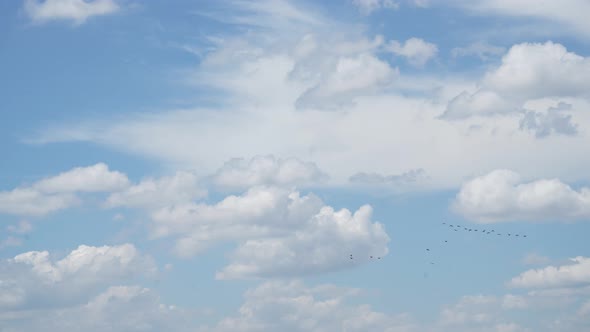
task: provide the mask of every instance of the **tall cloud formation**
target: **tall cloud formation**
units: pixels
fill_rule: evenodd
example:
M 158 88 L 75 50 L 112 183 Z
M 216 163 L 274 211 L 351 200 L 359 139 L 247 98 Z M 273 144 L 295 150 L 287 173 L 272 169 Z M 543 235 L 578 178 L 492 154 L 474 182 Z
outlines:
M 298 186 L 305 185 L 314 184 L 323 180 L 327 179 L 327 175 L 319 169 L 315 163 L 302 161 L 296 158 L 286 158 L 288 159 L 277 158 L 271 154 L 266 156 L 256 156 L 249 160 L 241 158 L 235 158 L 225 163 L 212 177 L 212 182 L 217 186 L 223 189 L 244 189 L 258 185 Z
M 91 1 L 79 0 L 25 0 L 24 5 L 25 11 L 32 21 L 39 23 L 55 20 L 71 20 L 78 25 L 83 24 L 89 17 L 111 14 L 121 9 L 115 0 L 95 0 Z
M 40 216 L 70 207 L 81 202 L 75 193 L 104 192 L 122 190 L 130 184 L 125 174 L 115 171 L 111 171 L 105 163 L 99 163 L 88 167 L 77 167 L 56 176 L 45 178 L 29 186 L 19 187 L 12 190 L 0 192 L 0 213 L 30 216 Z
M 543 179 L 530 182 L 523 182 L 519 174 L 509 170 L 495 170 L 486 175 L 475 178 L 465 183 L 457 195 L 451 209 L 465 217 L 480 223 L 489 223 L 511 221 L 568 221 L 590 217 L 590 188 L 575 189 L 557 179 Z
M 316 196 L 312 194 L 301 196 L 300 192 L 274 187 L 255 187 L 238 196 L 230 195 L 216 204 L 192 203 L 176 205 L 156 210 L 152 214 L 153 223 L 152 232 L 155 237 L 176 237 L 176 252 L 181 256 L 192 256 L 217 243 L 238 242 L 239 246 L 231 256 L 230 264 L 218 273 L 217 277 L 225 279 L 304 275 L 346 268 L 367 261 L 370 255 L 383 256 L 387 254 L 389 238 L 382 225 L 371 221 L 372 208 L 365 205 L 353 214 L 347 208 L 337 211 L 326 205 Z M 357 257 L 352 263 L 349 258 L 350 253 Z

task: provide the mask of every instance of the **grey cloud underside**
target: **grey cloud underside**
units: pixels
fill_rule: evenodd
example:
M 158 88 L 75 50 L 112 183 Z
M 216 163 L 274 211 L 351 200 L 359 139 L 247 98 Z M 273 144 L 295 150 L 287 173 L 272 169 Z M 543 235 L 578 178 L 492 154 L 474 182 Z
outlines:
M 544 113 L 529 111 L 526 112 L 520 122 L 520 130 L 529 130 L 533 132 L 537 138 L 543 138 L 553 134 L 559 134 L 571 136 L 578 134 L 578 126 L 579 125 L 572 123 L 572 114 L 563 114 L 559 111 L 570 110 L 571 108 L 571 104 L 561 102 L 557 107 L 551 107 Z

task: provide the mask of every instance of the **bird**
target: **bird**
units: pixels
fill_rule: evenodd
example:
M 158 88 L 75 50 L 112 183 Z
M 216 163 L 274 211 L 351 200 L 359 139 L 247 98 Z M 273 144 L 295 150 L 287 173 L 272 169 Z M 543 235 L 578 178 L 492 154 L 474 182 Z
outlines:
M 426 251 L 430 251 L 431 250 L 427 248 Z
M 523 235 L 523 237 L 527 237 L 527 235 Z
M 447 243 L 449 241 L 446 240 L 443 242 Z

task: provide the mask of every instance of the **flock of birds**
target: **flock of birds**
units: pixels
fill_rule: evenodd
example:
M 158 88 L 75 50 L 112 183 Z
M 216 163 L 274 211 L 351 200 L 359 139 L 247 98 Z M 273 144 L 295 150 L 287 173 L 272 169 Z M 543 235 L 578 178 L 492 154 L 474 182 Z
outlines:
M 527 235 L 523 234 L 509 233 L 505 233 L 505 234 L 497 232 L 493 229 L 481 229 L 481 230 L 474 228 L 470 228 L 460 225 L 447 224 L 446 222 L 442 222 L 442 226 L 447 226 L 456 232 L 462 231 L 465 232 L 479 233 L 481 234 L 501 236 L 527 238 Z M 378 256 L 372 256 L 372 255 L 368 257 L 371 259 L 376 259 L 380 260 L 382 258 Z M 353 254 L 350 254 L 350 260 L 354 260 Z M 430 248 L 426 248 L 426 252 L 430 253 Z M 445 243 L 448 243 L 448 240 L 444 240 Z M 430 262 L 430 264 L 434 265 L 434 262 Z
M 527 235 L 523 234 L 509 233 L 501 233 L 497 232 L 493 229 L 481 229 L 481 230 L 474 228 L 469 228 L 461 225 L 457 225 L 449 224 L 442 222 L 442 226 L 447 226 L 451 229 L 456 232 L 462 231 L 465 232 L 469 232 L 490 235 L 512 237 L 527 238 Z M 430 254 L 430 248 L 426 248 L 426 252 Z M 430 262 L 431 265 L 434 265 L 434 262 Z M 448 243 L 448 239 L 443 242 Z

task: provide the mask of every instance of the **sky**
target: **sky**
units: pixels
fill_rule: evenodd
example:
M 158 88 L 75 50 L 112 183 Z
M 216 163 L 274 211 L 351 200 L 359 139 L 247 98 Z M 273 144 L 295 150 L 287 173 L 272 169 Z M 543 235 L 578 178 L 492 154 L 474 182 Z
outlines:
M 322 331 L 457 332 L 590 331 L 590 112 L 590 2 L 586 0 L 540 1 L 526 0 L 342 0 L 338 1 L 238 0 L 19 0 L 0 3 L 0 331 Z

